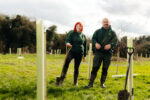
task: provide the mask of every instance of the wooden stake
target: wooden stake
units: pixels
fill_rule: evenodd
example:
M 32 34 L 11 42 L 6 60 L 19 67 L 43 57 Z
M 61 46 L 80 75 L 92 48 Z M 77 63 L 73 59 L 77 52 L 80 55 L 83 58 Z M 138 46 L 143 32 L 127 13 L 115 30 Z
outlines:
M 91 66 L 92 54 L 92 44 L 91 42 L 89 46 L 88 59 L 88 79 L 90 79 L 91 75 Z
M 11 48 L 9 48 L 9 53 L 11 56 Z

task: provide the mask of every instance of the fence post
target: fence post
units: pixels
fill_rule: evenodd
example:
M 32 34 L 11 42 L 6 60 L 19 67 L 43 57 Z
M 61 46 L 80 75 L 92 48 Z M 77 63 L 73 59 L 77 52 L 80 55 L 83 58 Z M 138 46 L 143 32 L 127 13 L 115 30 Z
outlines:
M 51 49 L 51 54 L 53 54 L 53 49 Z
M 118 46 L 117 50 L 118 48 L 117 52 L 118 50 L 117 55 L 117 66 L 116 75 L 118 75 L 118 70 L 119 64 L 118 66 L 120 55 L 120 51 L 119 53 L 120 49 Z

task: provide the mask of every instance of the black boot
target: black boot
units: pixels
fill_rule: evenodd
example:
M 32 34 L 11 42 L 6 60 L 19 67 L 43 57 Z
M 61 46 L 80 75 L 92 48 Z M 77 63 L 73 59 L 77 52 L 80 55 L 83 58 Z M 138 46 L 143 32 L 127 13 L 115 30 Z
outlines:
M 60 78 L 61 77 L 56 77 L 56 85 L 59 86 Z
M 93 87 L 93 83 L 91 82 L 88 84 L 89 85 L 84 87 L 87 88 L 87 89 Z
M 62 86 L 62 85 L 64 78 L 60 77 L 56 77 L 56 85 L 58 86 Z
M 105 88 L 107 87 L 103 84 L 105 83 L 101 83 L 100 87 L 101 85 L 101 88 Z
M 101 83 L 100 87 L 102 88 L 106 88 L 106 86 L 104 85 L 106 78 L 107 75 L 102 75 L 101 78 Z
M 96 75 L 91 75 L 90 81 L 88 85 L 89 86 L 84 87 L 88 89 L 89 88 L 93 87 L 93 84 L 96 77 Z
M 78 86 L 78 82 L 77 79 L 78 81 L 78 76 L 76 75 L 74 75 L 74 86 Z
M 77 81 L 75 82 L 74 80 L 74 86 L 78 86 L 78 82 Z

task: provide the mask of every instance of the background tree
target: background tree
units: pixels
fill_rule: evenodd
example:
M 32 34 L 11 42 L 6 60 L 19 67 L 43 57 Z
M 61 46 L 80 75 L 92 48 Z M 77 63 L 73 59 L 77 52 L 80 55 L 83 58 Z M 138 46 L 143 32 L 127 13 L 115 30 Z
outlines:
M 35 53 L 36 51 L 36 24 L 35 20 L 32 20 L 32 21 L 28 18 L 24 16 L 18 15 L 12 17 L 8 17 L 10 16 L 0 14 L 0 52 L 7 53 L 8 53 L 10 47 L 11 49 L 12 47 L 12 52 L 16 52 L 17 48 L 22 48 L 29 52 L 30 53 Z M 51 25 L 53 26 L 49 26 L 49 27 L 46 31 L 46 37 L 47 45 L 46 43 L 47 49 L 47 50 L 49 53 L 51 49 L 61 49 L 63 54 L 64 53 L 65 53 L 66 48 L 65 45 L 65 41 L 68 34 L 71 30 L 67 32 L 64 32 L 64 34 L 61 34 L 57 33 L 57 26 L 55 25 Z M 144 56 L 146 56 L 146 54 L 150 54 L 150 36 L 141 36 L 136 38 L 135 38 L 133 42 L 135 50 L 135 54 L 141 54 Z M 119 42 L 118 46 L 120 50 L 120 57 L 125 57 L 127 56 L 126 51 L 127 41 L 127 37 L 125 36 L 126 37 L 122 37 L 120 42 Z M 87 37 L 87 52 L 89 48 L 89 43 L 91 43 L 91 38 L 89 37 Z M 115 55 L 117 52 L 117 48 L 116 48 L 114 53 Z

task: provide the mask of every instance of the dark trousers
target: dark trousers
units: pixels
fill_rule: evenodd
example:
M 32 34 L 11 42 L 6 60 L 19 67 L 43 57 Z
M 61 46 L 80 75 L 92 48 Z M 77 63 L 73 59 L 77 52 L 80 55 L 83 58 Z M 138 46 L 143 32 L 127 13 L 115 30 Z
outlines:
M 62 70 L 61 77 L 62 78 L 64 79 L 66 76 L 67 71 L 70 63 L 73 58 L 74 58 L 74 81 L 77 81 L 78 76 L 79 72 L 79 68 L 82 58 L 82 52 L 81 54 L 79 53 L 74 53 L 71 51 L 69 51 L 68 55 Z
M 90 80 L 93 80 L 93 83 L 97 75 L 97 73 L 100 67 L 102 62 L 103 62 L 102 70 L 101 79 L 101 83 L 102 85 L 105 81 L 107 76 L 109 66 L 111 62 L 111 55 L 109 54 L 95 54 L 93 61 L 93 66 L 91 74 L 91 78 L 94 78 Z

